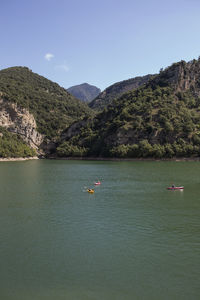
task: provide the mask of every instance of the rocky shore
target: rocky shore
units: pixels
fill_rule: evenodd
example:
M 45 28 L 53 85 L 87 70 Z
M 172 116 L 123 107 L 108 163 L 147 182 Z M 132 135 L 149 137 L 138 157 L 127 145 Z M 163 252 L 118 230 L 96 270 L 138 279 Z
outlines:
M 22 158 L 18 157 L 20 158 L 0 158 L 0 162 L 16 161 L 22 161 L 31 160 L 40 159 L 36 156 L 32 157 L 30 157 L 24 158 L 20 157 Z

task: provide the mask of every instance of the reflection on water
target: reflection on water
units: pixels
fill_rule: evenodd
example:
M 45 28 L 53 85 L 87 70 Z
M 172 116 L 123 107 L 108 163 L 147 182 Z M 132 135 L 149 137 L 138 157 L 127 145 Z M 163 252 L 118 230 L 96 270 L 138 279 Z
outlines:
M 0 272 L 1 287 L 0 292 L 1 299 L 25 300 L 34 299 L 75 299 L 124 300 L 141 299 L 200 299 L 199 280 L 200 271 L 198 266 L 200 259 L 199 247 L 200 239 L 200 182 L 199 178 L 200 164 L 196 162 L 114 162 L 70 161 L 26 161 L 24 162 L 1 163 L 0 170 L 1 199 L 0 204 L 0 237 L 1 241 L 0 254 L 1 267 Z M 165 190 L 173 182 L 177 185 L 185 185 L 184 192 Z M 95 188 L 95 194 L 85 193 L 86 187 Z M 101 179 L 102 185 L 94 187 L 93 182 Z

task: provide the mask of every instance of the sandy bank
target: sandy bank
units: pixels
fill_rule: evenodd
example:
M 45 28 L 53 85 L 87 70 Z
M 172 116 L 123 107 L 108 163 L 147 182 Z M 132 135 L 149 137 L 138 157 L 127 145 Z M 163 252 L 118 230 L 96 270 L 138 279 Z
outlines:
M 21 157 L 17 158 L 0 158 L 0 162 L 16 161 L 22 161 L 31 160 L 40 159 L 36 156 L 34 157 L 20 158 Z

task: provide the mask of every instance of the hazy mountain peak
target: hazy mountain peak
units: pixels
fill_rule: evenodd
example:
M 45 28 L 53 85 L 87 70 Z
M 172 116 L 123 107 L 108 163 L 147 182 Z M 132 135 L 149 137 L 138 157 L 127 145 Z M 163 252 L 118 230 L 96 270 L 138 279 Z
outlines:
M 88 102 L 92 101 L 101 91 L 100 89 L 95 86 L 91 85 L 87 83 L 81 83 L 83 84 L 73 86 L 67 89 L 69 93 L 70 93 L 77 98 L 83 101 Z

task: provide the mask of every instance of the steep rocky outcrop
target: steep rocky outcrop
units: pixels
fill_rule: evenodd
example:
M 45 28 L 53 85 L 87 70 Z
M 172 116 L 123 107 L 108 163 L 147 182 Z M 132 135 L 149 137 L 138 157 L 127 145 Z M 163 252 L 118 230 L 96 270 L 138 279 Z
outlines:
M 165 70 L 161 70 L 160 74 L 159 74 L 153 78 L 150 82 L 151 85 L 159 85 L 160 87 L 171 86 L 177 91 L 181 91 L 182 92 L 188 90 L 190 90 L 194 92 L 196 96 L 200 96 L 200 61 L 198 60 L 193 60 L 189 62 L 182 61 L 172 64 L 171 66 L 166 68 Z
M 4 99 L 3 95 L 1 93 L 0 100 L 0 126 L 4 127 L 10 131 L 10 132 L 15 133 L 21 136 L 23 140 L 33 148 L 37 150 L 40 146 L 43 141 L 44 137 L 44 136 L 37 131 L 37 127 L 35 119 L 33 116 L 27 109 L 18 107 L 16 103 L 12 103 Z

